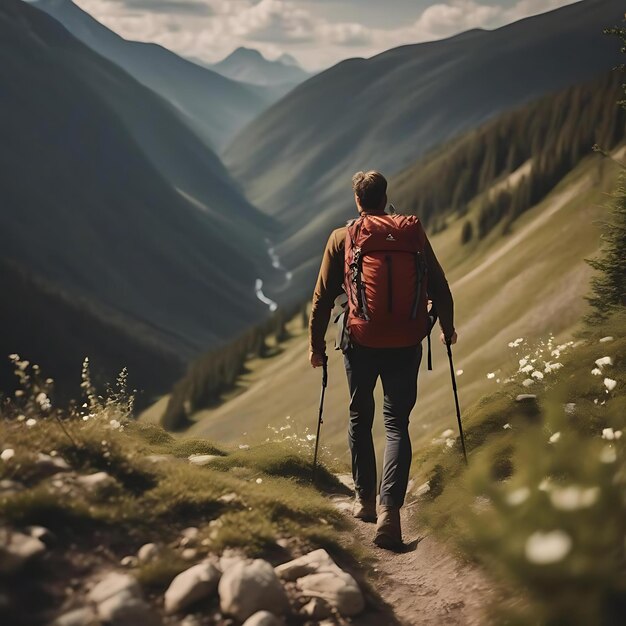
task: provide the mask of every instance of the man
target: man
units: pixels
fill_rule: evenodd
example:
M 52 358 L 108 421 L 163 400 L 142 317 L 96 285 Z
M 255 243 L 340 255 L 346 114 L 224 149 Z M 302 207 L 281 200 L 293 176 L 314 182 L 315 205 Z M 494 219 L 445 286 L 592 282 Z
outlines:
M 420 223 L 415 217 L 387 215 L 387 181 L 381 173 L 371 171 L 353 176 L 353 191 L 359 218 L 332 232 L 326 246 L 313 298 L 309 329 L 311 366 L 320 367 L 326 360 L 325 336 L 335 299 L 344 292 L 348 295 L 346 331 L 347 340 L 342 347 L 350 394 L 349 443 L 356 497 L 353 514 L 356 518 L 377 523 L 375 544 L 388 549 L 399 550 L 403 547 L 399 512 L 406 494 L 412 453 L 409 431 L 409 415 L 416 401 L 418 370 L 422 354 L 421 341 L 429 331 L 427 305 L 429 299 L 439 314 L 442 342 L 456 343 L 457 337 L 453 321 L 453 301 L 447 281 Z M 376 511 L 376 464 L 372 433 L 374 413 L 374 388 L 380 376 L 384 392 L 383 412 L 386 434 L 384 465 L 379 497 L 379 515 Z

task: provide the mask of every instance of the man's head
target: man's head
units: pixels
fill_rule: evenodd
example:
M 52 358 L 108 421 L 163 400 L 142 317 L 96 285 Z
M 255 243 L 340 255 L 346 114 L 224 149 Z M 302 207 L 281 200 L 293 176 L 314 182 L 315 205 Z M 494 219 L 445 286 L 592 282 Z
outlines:
M 356 173 L 352 178 L 353 188 L 355 199 L 359 212 L 383 212 L 387 203 L 387 181 L 383 175 L 376 171 L 369 171 L 365 173 L 361 171 Z

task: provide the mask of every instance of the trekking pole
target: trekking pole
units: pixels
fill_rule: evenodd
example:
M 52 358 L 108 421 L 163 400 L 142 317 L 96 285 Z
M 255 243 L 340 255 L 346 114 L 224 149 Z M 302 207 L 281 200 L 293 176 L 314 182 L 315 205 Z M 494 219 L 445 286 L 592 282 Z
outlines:
M 454 394 L 457 418 L 465 464 L 468 465 L 465 441 L 463 430 L 460 410 L 457 387 L 452 355 L 451 344 L 450 340 L 446 338 L 446 344 L 449 361 L 452 384 Z
M 323 408 L 325 392 L 328 382 L 328 357 L 324 355 L 322 378 L 322 385 L 320 399 L 318 418 L 317 431 L 315 442 L 315 448 L 313 466 L 313 482 L 315 482 L 316 476 L 318 455 L 321 426 L 323 423 Z

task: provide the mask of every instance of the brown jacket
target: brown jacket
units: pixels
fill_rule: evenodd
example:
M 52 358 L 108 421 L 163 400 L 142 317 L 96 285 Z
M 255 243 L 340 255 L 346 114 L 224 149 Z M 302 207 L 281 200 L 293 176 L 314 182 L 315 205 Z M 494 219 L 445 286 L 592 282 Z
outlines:
M 325 336 L 335 300 L 343 291 L 345 252 L 345 242 L 347 226 L 333 230 L 326 245 L 313 297 L 309 328 L 310 350 L 319 354 L 325 354 Z M 454 309 L 452 296 L 444 273 L 427 238 L 426 237 L 425 257 L 427 268 L 428 284 L 428 296 L 433 302 L 439 315 L 440 325 L 444 334 L 449 338 L 454 332 L 454 325 L 453 321 Z

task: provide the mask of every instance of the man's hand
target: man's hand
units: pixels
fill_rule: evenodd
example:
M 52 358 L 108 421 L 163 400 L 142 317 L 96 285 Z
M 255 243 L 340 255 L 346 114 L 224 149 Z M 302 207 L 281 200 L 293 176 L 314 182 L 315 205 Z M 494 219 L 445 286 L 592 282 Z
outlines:
M 326 357 L 324 354 L 320 354 L 312 351 L 310 351 L 309 356 L 309 360 L 313 368 L 315 368 L 323 366 Z
M 449 338 L 449 342 L 452 346 L 453 345 L 457 343 L 458 336 L 457 338 L 457 332 L 455 331 L 451 337 Z M 446 335 L 442 332 L 440 336 L 441 341 L 443 345 L 447 345 Z

